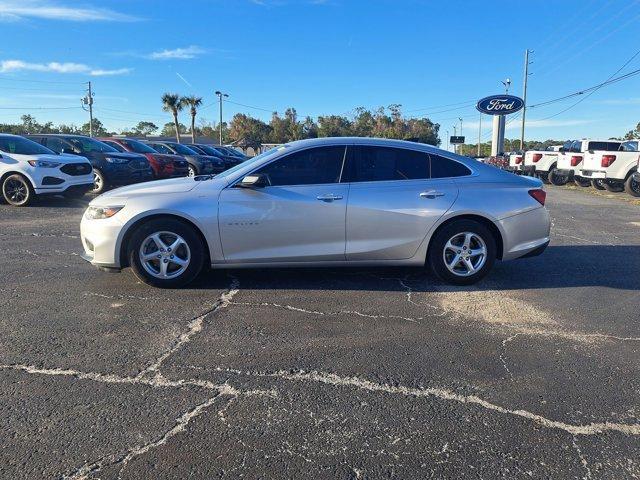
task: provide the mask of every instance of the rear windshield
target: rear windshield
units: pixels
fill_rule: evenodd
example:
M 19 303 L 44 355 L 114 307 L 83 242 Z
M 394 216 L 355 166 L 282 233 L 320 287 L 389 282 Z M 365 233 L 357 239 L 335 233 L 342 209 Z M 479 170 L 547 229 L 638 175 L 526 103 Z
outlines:
M 618 151 L 621 143 L 619 142 L 594 141 L 592 142 L 588 142 L 588 150 L 611 151 Z
M 48 154 L 54 155 L 55 153 L 47 148 L 31 140 L 18 136 L 0 136 L 0 151 L 8 153 L 21 154 L 25 155 Z
M 135 140 L 120 140 L 123 144 L 127 146 L 130 150 L 136 153 L 158 153 L 154 149 L 143 143 Z

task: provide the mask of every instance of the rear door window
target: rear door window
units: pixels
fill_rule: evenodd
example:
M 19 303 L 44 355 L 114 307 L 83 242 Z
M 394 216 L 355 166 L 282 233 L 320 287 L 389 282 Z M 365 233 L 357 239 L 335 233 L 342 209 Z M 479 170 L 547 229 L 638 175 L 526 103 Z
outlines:
M 377 146 L 357 146 L 352 149 L 352 153 L 349 157 L 349 166 L 343 181 L 358 182 L 427 179 L 430 178 L 430 168 L 429 157 L 427 153 L 408 149 Z

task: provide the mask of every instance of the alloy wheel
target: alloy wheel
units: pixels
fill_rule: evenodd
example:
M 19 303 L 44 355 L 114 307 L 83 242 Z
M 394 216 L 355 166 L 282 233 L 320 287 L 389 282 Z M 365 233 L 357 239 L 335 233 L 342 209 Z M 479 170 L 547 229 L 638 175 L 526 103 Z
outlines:
M 142 243 L 138 252 L 140 263 L 148 274 L 156 278 L 165 280 L 178 277 L 186 270 L 189 265 L 191 258 L 191 251 L 186 241 L 179 235 L 175 233 L 166 231 L 160 231 L 147 236 Z
M 472 232 L 463 232 L 455 235 L 449 239 L 443 250 L 443 256 L 444 262 L 448 270 L 456 276 L 465 277 L 475 274 L 482 269 L 487 257 L 487 249 L 486 244 L 482 238 L 477 234 Z
M 103 181 L 102 176 L 98 174 L 94 171 L 93 176 L 94 182 L 94 186 L 92 190 L 92 191 L 96 192 L 100 192 L 102 190 L 103 186 Z
M 24 203 L 27 201 L 29 194 L 28 186 L 22 181 L 18 179 L 14 178 L 9 178 L 5 183 L 3 187 L 4 193 L 6 198 L 10 200 L 14 204 L 19 205 Z

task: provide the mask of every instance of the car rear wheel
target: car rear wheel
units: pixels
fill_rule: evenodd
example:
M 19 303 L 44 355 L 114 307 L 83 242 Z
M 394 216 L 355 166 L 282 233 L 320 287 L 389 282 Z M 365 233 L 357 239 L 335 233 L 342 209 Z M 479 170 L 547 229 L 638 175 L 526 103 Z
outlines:
M 449 283 L 457 285 L 468 285 L 478 282 L 491 270 L 496 258 L 496 241 L 489 229 L 479 222 L 472 220 L 458 220 L 452 222 L 441 229 L 436 233 L 430 244 L 428 256 L 429 265 L 436 276 Z
M 6 177 L 2 183 L 2 194 L 5 201 L 11 205 L 16 206 L 27 206 L 35 199 L 35 193 L 31 184 L 27 178 L 19 174 L 13 174 Z
M 94 182 L 94 186 L 91 192 L 95 194 L 100 194 L 104 192 L 106 188 L 106 181 L 104 176 L 102 172 L 98 169 L 93 168 Z
M 605 181 L 604 180 L 603 185 L 606 190 L 610 192 L 617 193 L 624 191 L 624 184 L 621 182 L 613 182 Z
M 575 177 L 574 175 L 574 183 L 578 186 L 583 187 L 587 187 L 591 186 L 591 180 L 582 178 L 583 177 Z
M 136 277 L 150 285 L 162 288 L 178 288 L 188 284 L 196 278 L 203 268 L 205 257 L 205 248 L 201 239 L 193 227 L 181 221 L 167 218 L 149 221 L 135 230 L 128 246 L 128 254 L 129 262 Z
M 594 179 L 592 180 L 591 181 L 591 186 L 596 189 L 599 190 L 605 190 L 605 184 L 604 180 L 600 179 Z
M 549 173 L 548 177 L 551 184 L 558 186 L 560 186 L 565 185 L 568 181 L 569 179 L 567 175 L 562 175 L 558 174 L 557 168 L 553 168 Z
M 545 184 L 550 184 L 551 182 L 549 178 L 549 174 L 547 173 L 540 173 L 538 176 L 541 181 Z
M 624 185 L 625 191 L 629 194 L 636 197 L 640 197 L 640 181 L 636 180 L 632 174 L 626 181 Z

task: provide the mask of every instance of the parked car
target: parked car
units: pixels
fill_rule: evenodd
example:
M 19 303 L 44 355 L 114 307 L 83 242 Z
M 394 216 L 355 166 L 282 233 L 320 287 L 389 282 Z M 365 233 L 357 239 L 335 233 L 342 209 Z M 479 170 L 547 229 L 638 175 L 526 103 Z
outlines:
M 544 183 L 550 183 L 556 185 L 564 185 L 569 181 L 568 176 L 559 175 L 557 171 L 557 162 L 559 153 L 563 146 L 562 145 L 548 146 L 545 150 L 532 150 L 525 152 L 522 170 L 525 175 L 536 176 L 541 179 Z
M 567 141 L 560 150 L 558 156 L 556 173 L 560 176 L 566 176 L 568 181 L 573 180 L 578 186 L 587 187 L 591 185 L 598 189 L 603 190 L 602 179 L 595 179 L 583 178 L 580 174 L 585 153 L 590 151 L 616 149 L 620 146 L 621 141 L 607 140 L 599 140 L 584 139 L 580 140 Z
M 636 172 L 640 155 L 638 151 L 638 140 L 622 142 L 615 150 L 590 150 L 585 153 L 582 167 L 580 174 L 582 178 L 594 180 L 602 180 L 604 189 L 613 192 L 621 192 L 625 190 L 629 193 L 636 196 L 640 196 L 640 192 L 637 191 L 637 185 L 632 175 Z M 611 142 L 607 142 L 607 148 L 613 148 L 617 143 Z
M 521 152 L 512 152 L 508 154 L 509 159 L 509 163 L 504 169 L 513 173 L 522 173 L 523 153 Z
M 219 158 L 200 154 L 187 146 L 173 142 L 157 141 L 146 141 L 145 143 L 158 152 L 163 154 L 180 155 L 188 162 L 188 176 L 204 175 L 209 174 L 216 174 L 224 171 L 224 161 Z
M 194 149 L 199 152 L 205 155 L 215 156 L 222 159 L 225 165 L 225 170 L 233 167 L 245 160 L 237 156 L 228 154 L 225 150 L 223 150 L 218 147 L 213 147 L 209 145 L 201 144 L 190 144 L 189 147 Z
M 82 196 L 93 187 L 93 178 L 91 165 L 86 158 L 63 154 L 59 155 L 36 142 L 17 135 L 0 134 L 0 185 L 2 192 L 2 196 L 6 202 L 14 206 L 28 206 L 37 196 L 61 194 L 68 198 L 78 198 Z
M 99 138 L 97 139 L 121 152 L 128 152 L 141 154 L 145 156 L 149 162 L 153 172 L 154 179 L 159 179 L 188 176 L 188 162 L 183 158 L 177 155 L 171 155 L 159 153 L 149 146 L 135 139 L 119 138 Z
M 99 194 L 111 187 L 126 185 L 152 180 L 153 174 L 148 161 L 143 155 L 119 152 L 114 148 L 90 137 L 79 135 L 53 134 L 37 134 L 28 136 L 28 138 L 41 144 L 55 152 L 82 156 L 87 158 L 93 167 L 94 186 L 91 192 Z
M 179 287 L 192 281 L 206 265 L 215 268 L 310 266 L 399 265 L 423 267 L 427 264 L 442 280 L 459 285 L 475 283 L 488 273 L 496 259 L 507 260 L 541 254 L 549 242 L 550 221 L 541 180 L 521 177 L 429 145 L 395 140 L 364 138 L 323 138 L 293 142 L 260 155 L 218 175 L 168 180 L 118 189 L 92 200 L 83 217 L 80 230 L 84 249 L 83 258 L 102 269 L 121 269 L 129 266 L 142 281 L 157 287 Z
M 245 154 L 237 149 L 230 146 L 216 146 L 215 148 L 223 151 L 230 155 L 235 156 L 244 160 L 246 160 L 250 158 L 250 157 Z

